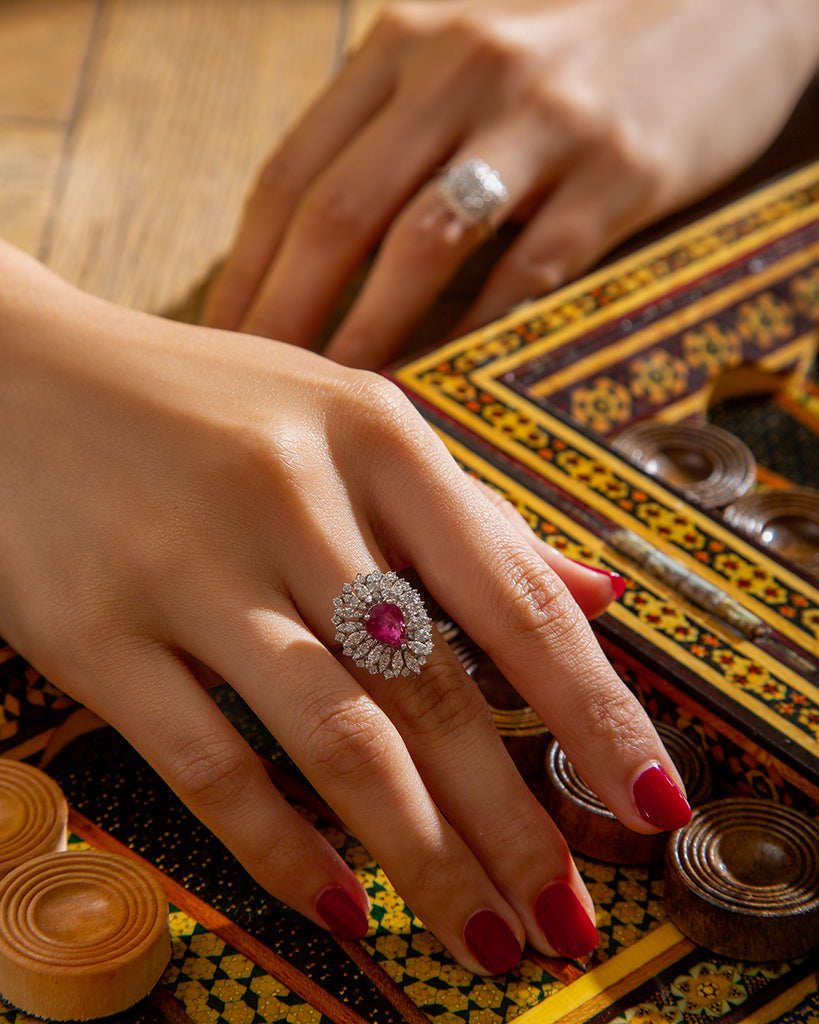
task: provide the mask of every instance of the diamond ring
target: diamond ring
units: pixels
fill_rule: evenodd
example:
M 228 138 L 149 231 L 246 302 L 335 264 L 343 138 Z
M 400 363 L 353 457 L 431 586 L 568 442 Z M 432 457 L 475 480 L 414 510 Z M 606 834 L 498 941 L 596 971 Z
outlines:
M 339 597 L 334 599 L 333 624 L 336 628 L 335 640 L 342 645 L 343 653 L 352 658 L 355 664 L 373 674 L 380 673 L 386 678 L 417 675 L 432 649 L 432 625 L 421 598 L 417 591 L 394 572 L 382 573 L 376 570 L 366 574 L 359 574 L 353 582 L 345 584 Z
M 478 158 L 471 158 L 445 172 L 437 181 L 438 190 L 449 210 L 467 226 L 474 226 L 485 222 L 493 212 L 507 201 L 508 193 L 497 171 L 492 169 L 486 162 Z

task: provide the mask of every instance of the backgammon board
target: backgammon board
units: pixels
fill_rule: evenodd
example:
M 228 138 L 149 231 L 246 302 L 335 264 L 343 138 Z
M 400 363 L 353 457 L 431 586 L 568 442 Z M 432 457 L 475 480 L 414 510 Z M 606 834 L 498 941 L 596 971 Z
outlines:
M 819 318 L 819 165 L 807 168 L 488 327 L 415 359 L 392 372 L 465 468 L 510 498 L 542 536 L 574 558 L 620 572 L 628 583 L 623 597 L 593 625 L 612 662 L 657 721 L 680 728 L 711 762 L 715 797 L 753 797 L 798 809 L 814 820 L 819 800 L 819 590 L 814 578 L 728 526 L 718 512 L 702 510 L 616 453 L 608 439 L 638 418 L 686 419 L 703 415 L 717 372 L 751 362 L 757 369 L 802 380 L 813 355 Z M 626 866 L 576 858 L 597 906 L 600 949 L 587 964 L 549 959 L 531 951 L 507 978 L 475 977 L 454 962 L 404 905 L 371 857 L 305 784 L 282 751 L 231 691 L 219 688 L 213 697 L 247 735 L 280 787 L 344 855 L 367 887 L 373 905 L 370 934 L 361 944 L 333 939 L 269 897 L 183 807 L 133 751 L 109 728 L 88 732 L 93 723 L 9 648 L 0 648 L 0 754 L 44 765 L 69 798 L 70 847 L 117 850 L 146 863 L 163 884 L 171 906 L 172 961 L 154 994 L 117 1019 L 128 1021 L 190 1021 L 205 1024 L 413 1022 L 443 1024 L 544 1024 L 563 1021 L 620 1024 L 689 1024 L 819 1020 L 816 951 L 791 960 L 745 962 L 711 952 L 686 937 L 668 917 L 662 866 Z M 809 381 L 785 411 L 803 427 L 818 399 Z M 0 1022 L 18 1024 L 29 1018 L 10 1008 L 0 1011 Z

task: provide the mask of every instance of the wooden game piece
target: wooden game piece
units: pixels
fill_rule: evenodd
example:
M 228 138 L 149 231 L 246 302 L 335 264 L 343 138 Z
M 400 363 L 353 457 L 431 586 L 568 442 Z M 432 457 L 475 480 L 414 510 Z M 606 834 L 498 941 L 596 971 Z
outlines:
M 160 978 L 170 957 L 170 946 L 167 899 L 158 881 L 144 867 L 116 854 L 95 851 L 46 854 L 16 868 L 0 884 L 0 996 L 7 1002 L 29 1014 L 51 1020 L 87 1020 L 121 1012 L 148 994 Z
M 689 824 L 672 835 L 666 854 L 665 906 L 673 922 L 693 941 L 713 952 L 740 960 L 765 961 L 791 959 L 819 947 L 819 825 L 807 816 L 781 804 L 755 799 L 729 799 L 712 802 L 696 811 Z
M 636 833 L 621 823 L 576 772 L 557 741 L 553 739 L 545 756 L 542 801 L 572 850 L 598 860 L 625 865 L 647 864 L 662 861 L 668 838 L 667 832 L 647 834 Z M 655 727 L 682 777 L 691 806 L 701 804 L 710 797 L 712 783 L 709 762 L 703 750 L 683 732 L 664 723 L 655 723 Z
M 544 754 L 550 734 L 545 724 L 474 641 L 455 623 L 441 614 L 434 619 L 436 627 L 457 657 L 468 674 L 472 676 L 486 700 L 495 726 L 518 769 L 525 778 L 540 774 Z
M 548 728 L 537 714 L 506 679 L 492 661 L 484 655 L 477 663 L 472 674 L 488 703 L 493 722 L 517 768 L 524 777 L 537 775 L 541 770 L 545 751 L 550 737 Z
M 680 490 L 689 501 L 708 509 L 720 508 L 746 494 L 756 481 L 756 461 L 750 449 L 740 440 L 721 428 L 701 423 L 676 423 L 644 422 L 633 425 L 622 432 L 611 442 L 615 448 L 647 473 Z
M 727 523 L 813 575 L 819 577 L 819 489 L 791 487 L 757 492 L 745 496 L 725 509 L 723 515 Z
M 22 863 L 42 854 L 63 851 L 66 847 L 67 802 L 58 785 L 42 771 L 28 764 L 7 759 L 0 759 L 0 878 Z

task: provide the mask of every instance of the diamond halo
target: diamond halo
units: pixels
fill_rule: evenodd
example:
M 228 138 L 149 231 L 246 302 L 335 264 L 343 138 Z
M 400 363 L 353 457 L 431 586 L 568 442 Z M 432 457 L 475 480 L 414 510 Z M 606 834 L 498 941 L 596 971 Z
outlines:
M 386 678 L 417 675 L 432 649 L 432 626 L 420 595 L 410 584 L 393 572 L 382 573 L 376 570 L 367 574 L 359 574 L 353 582 L 345 584 L 339 597 L 335 598 L 332 622 L 336 629 L 335 640 L 341 644 L 343 653 L 352 658 L 355 664 L 373 674 L 379 673 Z

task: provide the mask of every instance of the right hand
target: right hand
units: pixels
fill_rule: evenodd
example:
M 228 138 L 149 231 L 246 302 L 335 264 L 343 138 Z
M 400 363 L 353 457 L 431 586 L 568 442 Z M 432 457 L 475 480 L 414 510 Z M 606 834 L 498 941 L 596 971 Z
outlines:
M 581 774 L 619 818 L 638 832 L 679 825 L 686 812 L 679 776 L 642 709 L 605 660 L 585 618 L 560 579 L 495 506 L 475 491 L 428 426 L 395 387 L 371 373 L 347 369 L 293 346 L 179 324 L 110 306 L 72 290 L 32 262 L 0 247 L 4 333 L 0 343 L 0 634 L 48 678 L 120 730 L 264 888 L 320 925 L 357 938 L 367 930 L 367 895 L 346 862 L 278 793 L 245 741 L 222 716 L 198 681 L 214 675 L 230 683 L 274 734 L 304 774 L 375 857 L 408 904 L 464 965 L 477 972 L 508 970 L 527 941 L 544 954 L 585 955 L 595 946 L 594 906 L 561 836 L 508 757 L 477 689 L 441 639 L 418 677 L 385 680 L 334 654 L 333 599 L 358 573 L 413 565 L 436 600 L 482 647 L 549 725 Z

